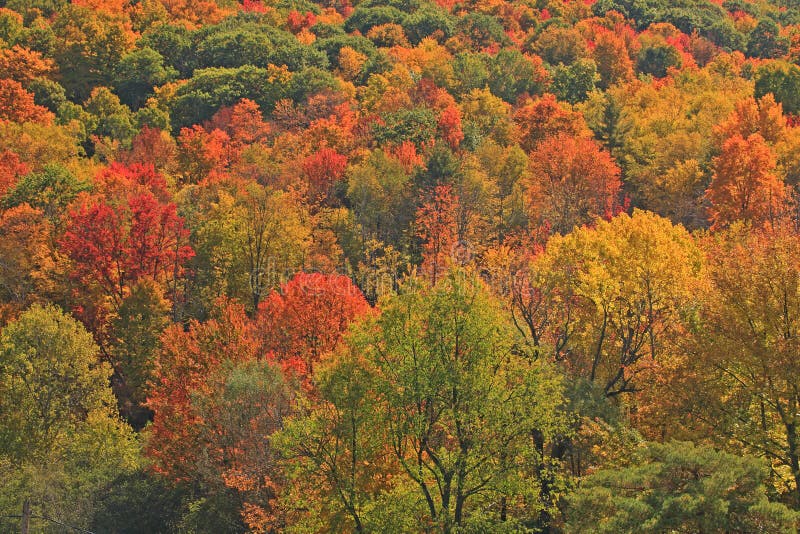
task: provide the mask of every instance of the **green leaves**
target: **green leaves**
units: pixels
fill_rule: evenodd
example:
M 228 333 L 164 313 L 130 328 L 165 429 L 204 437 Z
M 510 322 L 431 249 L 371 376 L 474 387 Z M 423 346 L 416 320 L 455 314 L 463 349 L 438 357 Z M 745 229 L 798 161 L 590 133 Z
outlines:
M 63 436 L 85 420 L 88 414 L 111 405 L 113 401 L 107 386 L 111 369 L 97 360 L 99 349 L 88 332 L 79 323 L 56 308 L 34 305 L 17 320 L 5 327 L 0 338 L 0 387 L 2 402 L 0 408 L 0 451 L 18 459 L 35 458 L 40 454 L 49 451 Z
M 89 518 L 97 491 L 116 476 L 140 468 L 139 447 L 129 427 L 119 420 L 109 386 L 111 368 L 98 360 L 99 349 L 82 325 L 55 307 L 34 305 L 5 327 L 0 335 L 0 470 L 5 484 L 0 501 L 0 514 L 18 513 L 18 506 L 24 498 L 31 500 L 35 510 L 41 505 L 58 517 L 81 524 Z M 2 530 L 9 525 L 0 524 Z
M 772 62 L 762 66 L 756 71 L 755 80 L 755 98 L 760 98 L 770 93 L 774 95 L 776 101 L 780 103 L 786 113 L 797 114 L 800 110 L 800 66 L 783 62 Z
M 576 494 L 569 498 L 567 532 L 625 533 L 630 532 L 650 533 L 673 532 L 793 532 L 798 516 L 782 504 L 768 502 L 764 482 L 768 473 L 764 463 L 752 457 L 741 457 L 685 442 L 650 443 L 641 450 L 630 466 L 622 469 L 599 471 L 585 479 Z
M 343 350 L 336 353 L 318 383 L 324 401 L 313 409 L 309 417 L 289 426 L 289 451 L 301 450 L 306 474 L 315 465 L 328 486 L 335 511 L 339 490 L 338 508 L 351 517 L 351 527 L 360 530 L 372 521 L 392 521 L 373 514 L 379 488 L 391 491 L 395 499 L 414 501 L 417 517 L 447 531 L 480 516 L 491 525 L 497 523 L 500 500 L 523 499 L 531 506 L 525 513 L 539 513 L 538 500 L 549 507 L 551 484 L 544 481 L 544 473 L 558 461 L 546 459 L 550 441 L 567 432 L 560 380 L 546 364 L 532 360 L 497 304 L 475 276 L 456 270 L 431 289 L 418 278 L 408 279 L 398 295 L 382 301 L 380 317 L 369 318 L 354 328 Z
M 143 47 L 122 57 L 115 70 L 115 87 L 121 101 L 135 111 L 142 106 L 155 88 L 177 77 L 178 72 L 172 67 L 164 64 L 164 58 L 156 51 L 148 47 Z

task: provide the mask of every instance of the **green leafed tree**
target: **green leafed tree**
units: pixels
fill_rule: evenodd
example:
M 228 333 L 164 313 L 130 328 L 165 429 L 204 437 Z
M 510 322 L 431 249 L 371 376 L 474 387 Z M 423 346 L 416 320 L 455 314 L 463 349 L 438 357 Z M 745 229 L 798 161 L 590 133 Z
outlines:
M 567 532 L 628 533 L 701 532 L 708 533 L 753 532 L 787 533 L 796 532 L 797 514 L 781 504 L 768 502 L 764 483 L 768 470 L 764 463 L 752 457 L 741 457 L 685 442 L 651 443 L 638 452 L 629 466 L 621 469 L 598 471 L 586 478 L 576 493 L 568 499 L 568 513 Z
M 589 93 L 595 90 L 595 85 L 600 79 L 596 65 L 591 59 L 581 59 L 568 66 L 561 64 L 552 69 L 551 74 L 552 80 L 550 89 L 560 100 L 575 104 L 586 100 Z
M 530 357 L 523 342 L 481 282 L 467 273 L 454 271 L 431 288 L 415 277 L 406 282 L 398 295 L 381 302 L 382 313 L 359 324 L 346 341 L 346 349 L 321 389 L 324 400 L 306 422 L 299 422 L 293 431 L 312 434 L 303 442 L 305 471 L 312 471 L 333 498 L 351 530 L 399 531 L 419 524 L 438 532 L 452 532 L 464 529 L 483 531 L 536 525 L 547 519 L 561 488 L 552 453 L 566 431 L 561 381 L 545 363 Z
M 119 474 L 138 468 L 138 447 L 129 428 L 119 420 L 109 385 L 110 367 L 98 360 L 99 349 L 82 325 L 55 307 L 34 305 L 5 327 L 0 335 L 0 476 L 3 480 L 3 490 L 0 494 L 0 515 L 9 516 L 30 514 L 31 529 L 42 516 L 79 526 L 87 524 L 92 515 L 96 497 L 101 486 Z M 0 531 L 16 530 L 19 519 L 1 519 Z
M 135 110 L 141 107 L 153 92 L 154 88 L 174 79 L 178 73 L 173 67 L 164 65 L 164 58 L 156 51 L 149 47 L 145 47 L 123 56 L 116 67 L 114 80 L 116 91 L 123 103 Z
M 757 70 L 755 78 L 755 95 L 758 100 L 771 92 L 774 96 L 776 101 L 782 105 L 785 112 L 794 114 L 800 112 L 800 74 L 800 67 L 793 64 L 777 61 L 768 63 Z

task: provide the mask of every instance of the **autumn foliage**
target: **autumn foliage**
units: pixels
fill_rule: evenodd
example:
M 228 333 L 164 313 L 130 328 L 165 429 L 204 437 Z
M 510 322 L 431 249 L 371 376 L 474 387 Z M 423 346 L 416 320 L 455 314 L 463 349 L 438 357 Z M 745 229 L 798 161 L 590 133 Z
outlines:
M 608 153 L 604 151 L 591 139 L 569 137 L 564 134 L 544 139 L 530 155 L 531 180 L 528 195 L 531 213 L 534 219 L 547 223 L 556 232 L 565 233 L 577 226 L 590 223 L 598 218 L 613 216 L 619 205 L 621 184 L 619 169 Z
M 159 471 L 174 480 L 200 481 L 237 490 L 247 504 L 242 510 L 242 516 L 254 529 L 266 528 L 278 521 L 278 510 L 273 507 L 283 478 L 272 464 L 275 453 L 263 448 L 263 439 L 281 428 L 283 419 L 294 411 L 293 393 L 287 385 L 300 379 L 310 384 L 314 364 L 324 355 L 335 349 L 350 322 L 367 313 L 369 307 L 360 292 L 347 277 L 300 273 L 262 303 L 254 320 L 245 315 L 243 307 L 234 303 L 219 301 L 220 313 L 206 323 L 192 322 L 187 330 L 177 326 L 169 327 L 162 336 L 162 348 L 156 357 L 153 383 L 146 404 L 156 414 L 148 447 Z M 237 370 L 249 369 L 257 372 L 264 390 L 228 390 Z M 230 398 L 236 392 L 249 396 Z M 231 415 L 239 418 L 232 425 Z
M 97 176 L 96 182 L 104 194 L 83 196 L 70 213 L 70 222 L 58 245 L 72 261 L 71 278 L 86 288 L 96 288 L 115 305 L 119 304 L 131 286 L 142 278 L 147 278 L 171 288 L 173 298 L 177 297 L 174 282 L 183 274 L 187 261 L 195 254 L 187 241 L 188 233 L 174 203 L 163 201 L 165 182 L 150 166 L 135 165 L 111 167 Z
M 24 89 L 20 83 L 14 80 L 8 79 L 2 79 L 0 82 L 0 119 L 16 122 L 30 122 L 48 124 L 52 122 L 54 116 L 45 108 L 35 104 L 33 95 Z
M 714 174 L 707 193 L 710 204 L 710 216 L 713 223 L 712 228 L 723 228 L 738 220 L 750 222 L 756 225 L 771 223 L 781 216 L 787 196 L 786 188 L 775 173 L 776 163 L 771 150 L 760 134 L 755 133 L 745 138 L 737 134 L 725 141 L 720 155 L 714 159 Z
M 19 178 L 30 171 L 30 167 L 21 161 L 19 157 L 16 153 L 9 151 L 5 151 L 0 156 L 0 197 L 6 194 L 16 183 Z
M 456 211 L 458 199 L 454 196 L 450 187 L 446 186 L 438 186 L 434 189 L 432 198 L 417 210 L 416 223 L 418 227 L 418 234 L 423 243 L 423 261 L 421 267 L 426 276 L 434 283 L 453 265 L 457 257 L 458 238 L 456 224 Z
M 330 195 L 332 188 L 343 176 L 347 166 L 347 157 L 329 148 L 323 148 L 308 157 L 302 162 L 302 169 L 309 182 L 311 198 L 315 200 L 328 197 Z
M 276 358 L 291 365 L 296 365 L 299 372 L 305 375 L 311 375 L 314 364 L 324 355 L 334 350 L 341 337 L 345 332 L 350 322 L 368 312 L 369 307 L 358 288 L 354 286 L 349 278 L 339 275 L 308 274 L 300 273 L 282 286 L 280 292 L 273 292 L 259 307 L 257 319 L 266 350 L 274 352 Z
M 162 348 L 155 361 L 155 382 L 147 401 L 149 407 L 157 414 L 152 427 L 153 437 L 150 442 L 151 454 L 157 463 L 155 468 L 174 478 L 191 478 L 192 466 L 203 452 L 199 434 L 201 420 L 192 406 L 191 395 L 196 391 L 207 394 L 209 386 L 206 382 L 211 374 L 226 360 L 237 362 L 256 360 L 258 355 L 251 326 L 239 305 L 221 303 L 220 316 L 203 324 L 195 323 L 186 331 L 177 324 L 164 332 Z
M 559 0 L 470 2 L 198 0 L 8 0 L 0 12 L 0 533 L 60 528 L 82 532 L 303 533 L 346 532 L 796 532 L 800 515 L 800 384 L 796 362 L 800 335 L 800 4 L 774 0 Z

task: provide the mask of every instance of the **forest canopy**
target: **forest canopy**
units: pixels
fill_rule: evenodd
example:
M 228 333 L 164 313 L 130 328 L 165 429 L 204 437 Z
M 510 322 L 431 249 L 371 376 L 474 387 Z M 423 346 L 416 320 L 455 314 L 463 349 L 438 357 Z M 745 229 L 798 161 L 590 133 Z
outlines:
M 800 516 L 800 4 L 764 0 L 5 0 L 0 9 L 0 531 L 29 533 L 288 533 L 367 532 L 483 533 L 798 532 Z

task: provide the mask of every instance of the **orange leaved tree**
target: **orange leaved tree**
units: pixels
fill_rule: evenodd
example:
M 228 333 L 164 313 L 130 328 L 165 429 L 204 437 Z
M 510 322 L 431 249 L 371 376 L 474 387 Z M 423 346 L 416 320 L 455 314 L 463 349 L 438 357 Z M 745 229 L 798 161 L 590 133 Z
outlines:
M 711 183 L 706 192 L 707 197 L 711 205 L 709 211 L 713 229 L 725 228 L 738 219 L 758 225 L 774 222 L 786 209 L 787 191 L 785 185 L 776 172 L 776 163 L 773 153 L 760 134 L 753 134 L 745 138 L 737 133 L 723 143 L 721 154 L 714 159 L 714 172 Z

